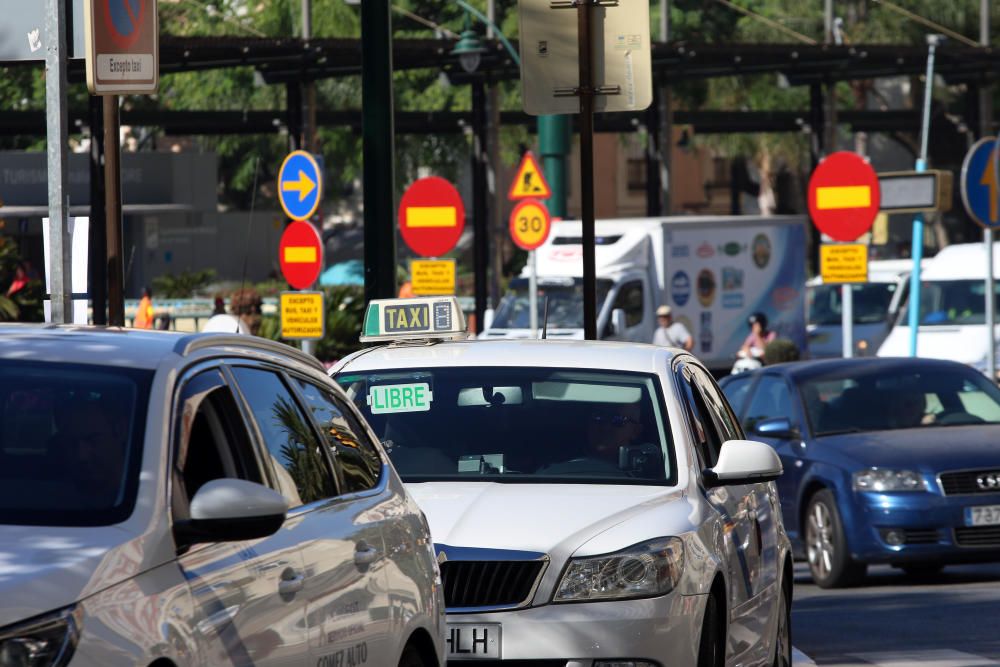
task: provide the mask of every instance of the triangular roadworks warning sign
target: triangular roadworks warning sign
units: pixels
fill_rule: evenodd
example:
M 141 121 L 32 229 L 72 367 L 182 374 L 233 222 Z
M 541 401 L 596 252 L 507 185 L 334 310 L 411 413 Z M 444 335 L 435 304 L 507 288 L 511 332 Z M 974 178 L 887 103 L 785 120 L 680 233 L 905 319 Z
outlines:
M 514 201 L 532 198 L 545 199 L 551 197 L 551 190 L 533 154 L 529 151 L 525 153 L 509 190 L 508 199 Z

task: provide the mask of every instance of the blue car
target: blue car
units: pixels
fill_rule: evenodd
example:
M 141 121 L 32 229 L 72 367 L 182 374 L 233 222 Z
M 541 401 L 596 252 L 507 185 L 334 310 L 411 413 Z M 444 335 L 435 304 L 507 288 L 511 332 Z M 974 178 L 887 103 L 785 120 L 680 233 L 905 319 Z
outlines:
M 814 581 L 823 588 L 852 585 L 863 579 L 868 563 L 890 563 L 913 575 L 935 574 L 948 564 L 1000 560 L 1000 390 L 971 368 L 954 362 L 925 359 L 868 358 L 815 361 L 777 365 L 725 379 L 720 383 L 750 438 L 770 443 L 781 457 L 785 472 L 777 481 L 784 522 L 797 556 L 807 558 Z

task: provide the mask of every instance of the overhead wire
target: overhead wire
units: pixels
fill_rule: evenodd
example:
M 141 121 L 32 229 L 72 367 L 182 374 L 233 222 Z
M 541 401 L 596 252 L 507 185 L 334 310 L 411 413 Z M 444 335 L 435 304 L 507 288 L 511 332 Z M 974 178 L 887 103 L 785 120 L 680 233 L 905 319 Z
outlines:
M 818 41 L 794 30 L 787 27 L 778 22 L 745 8 L 735 4 L 729 0 L 714 0 L 717 2 L 731 9 L 748 17 L 761 22 L 776 30 L 807 44 L 812 45 L 817 45 Z
M 933 21 L 925 18 L 888 0 L 871 0 L 874 2 L 915 22 L 919 23 L 966 45 L 978 48 L 983 47 L 979 43 L 959 33 Z

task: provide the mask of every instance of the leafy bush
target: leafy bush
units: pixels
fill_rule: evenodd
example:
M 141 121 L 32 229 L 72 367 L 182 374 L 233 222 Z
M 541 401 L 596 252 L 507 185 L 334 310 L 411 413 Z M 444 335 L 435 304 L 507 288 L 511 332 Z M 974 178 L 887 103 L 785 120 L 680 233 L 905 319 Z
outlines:
M 215 270 L 208 269 L 203 271 L 184 271 L 178 275 L 168 274 L 153 278 L 152 285 L 154 296 L 169 299 L 182 299 L 191 298 L 211 283 L 215 275 Z
M 786 362 L 796 361 L 800 359 L 800 352 L 795 343 L 787 339 L 778 338 L 767 344 L 765 348 L 763 357 L 765 365 L 769 365 Z

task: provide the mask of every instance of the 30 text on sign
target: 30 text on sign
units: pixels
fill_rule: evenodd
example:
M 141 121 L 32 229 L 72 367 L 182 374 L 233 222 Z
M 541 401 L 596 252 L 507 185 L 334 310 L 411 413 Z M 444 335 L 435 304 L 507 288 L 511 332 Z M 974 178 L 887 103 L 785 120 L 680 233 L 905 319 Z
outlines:
M 868 281 L 868 246 L 864 244 L 823 244 L 820 249 L 821 278 L 825 284 L 865 283 Z
M 280 309 L 281 337 L 288 339 L 319 339 L 323 337 L 325 323 L 323 297 L 322 292 L 282 292 L 280 296 Z
M 529 199 L 521 202 L 512 211 L 509 224 L 511 236 L 515 244 L 521 248 L 529 251 L 534 250 L 544 244 L 548 237 L 551 229 L 551 217 L 547 208 L 544 204 L 538 201 Z
M 443 259 L 441 260 L 411 260 L 410 265 L 410 271 L 413 294 L 417 296 L 429 296 L 454 295 L 456 288 L 456 264 L 454 259 Z

